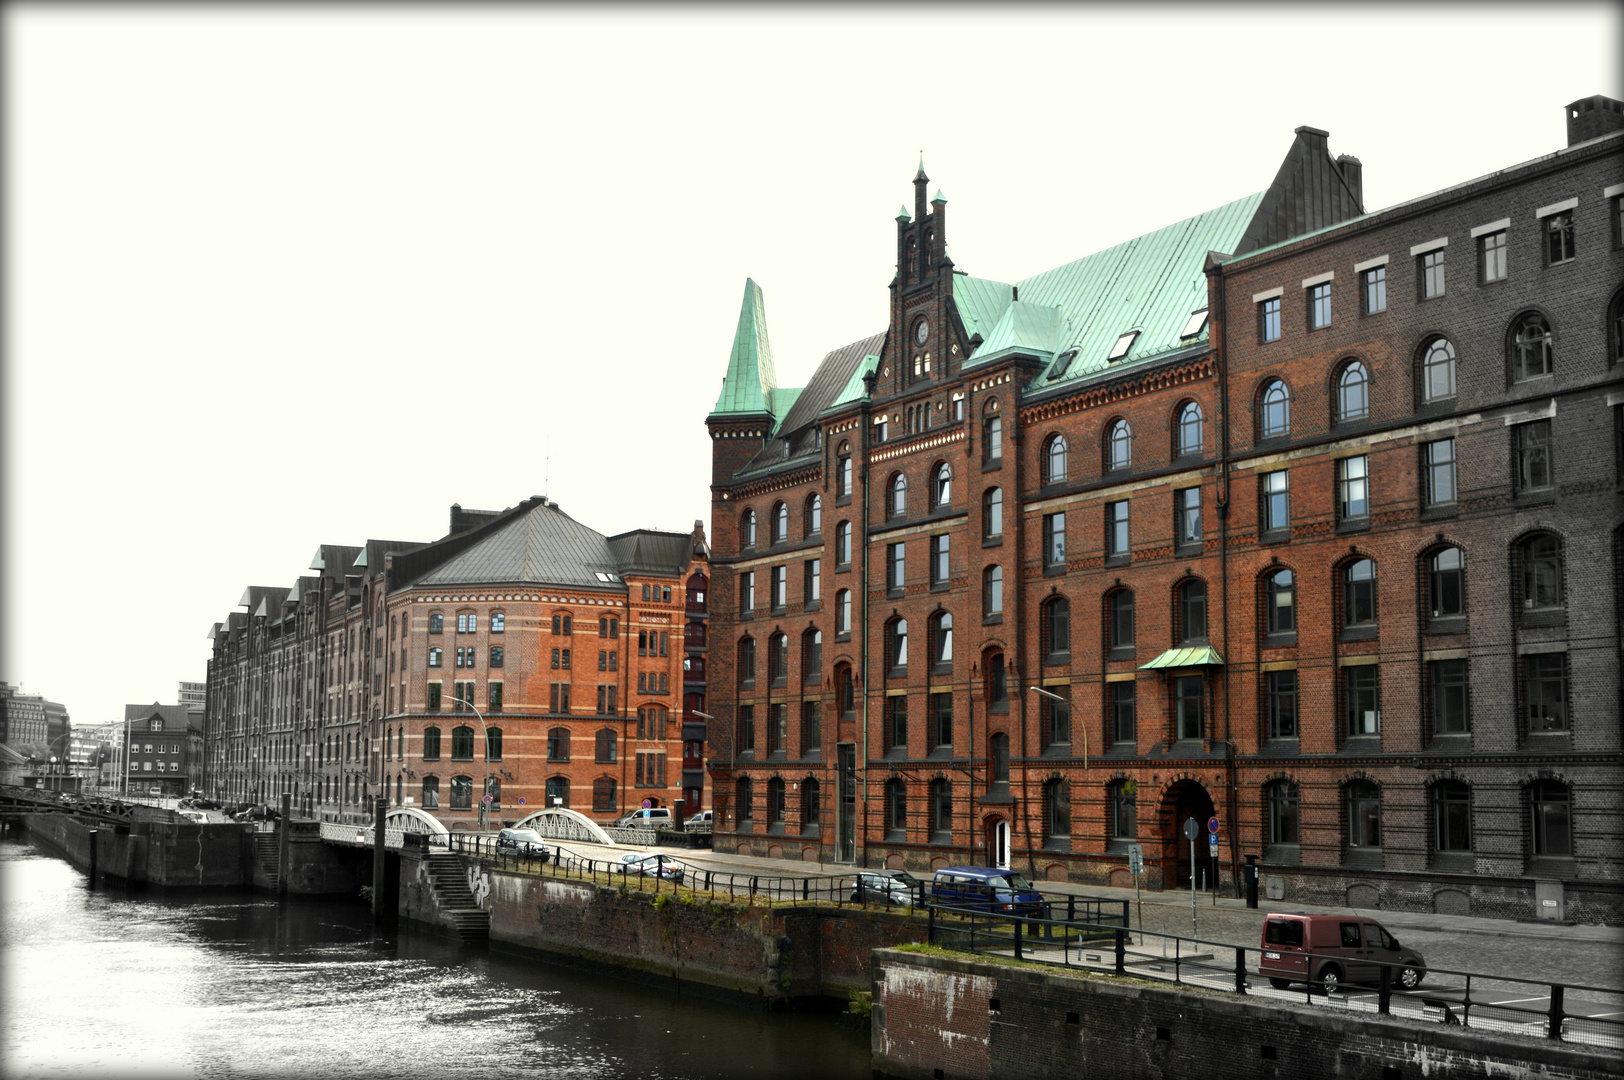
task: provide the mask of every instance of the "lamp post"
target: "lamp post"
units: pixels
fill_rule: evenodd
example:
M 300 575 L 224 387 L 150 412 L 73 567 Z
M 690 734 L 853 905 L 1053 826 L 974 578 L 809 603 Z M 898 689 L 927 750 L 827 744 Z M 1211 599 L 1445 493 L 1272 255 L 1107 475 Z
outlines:
M 1071 703 L 1065 698 L 1036 686 L 1030 686 L 1030 690 L 1039 695 L 1065 707 L 1067 711 L 1068 729 L 1071 716 Z M 1084 767 L 1086 771 L 1089 767 L 1088 739 L 1086 728 L 1081 729 Z
M 482 796 L 479 802 L 478 821 L 479 832 L 484 832 L 486 826 L 487 800 L 489 796 L 489 760 L 488 753 L 489 749 L 488 732 L 484 718 L 472 702 L 461 698 L 454 698 L 454 703 L 460 706 L 465 706 L 480 720 L 482 731 L 486 738 L 485 752 L 482 756 L 484 763 L 484 780 Z

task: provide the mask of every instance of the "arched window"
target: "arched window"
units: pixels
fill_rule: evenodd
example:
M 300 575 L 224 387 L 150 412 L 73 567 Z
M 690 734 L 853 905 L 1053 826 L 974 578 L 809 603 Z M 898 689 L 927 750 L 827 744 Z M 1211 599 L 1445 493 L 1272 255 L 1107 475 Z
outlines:
M 1203 415 L 1199 404 L 1194 401 L 1188 401 L 1182 405 L 1178 412 L 1176 427 L 1175 456 L 1198 454 L 1203 450 Z
M 851 631 L 851 618 L 852 614 L 851 593 L 846 589 L 841 589 L 836 592 L 835 617 L 835 632 L 839 635 L 849 635 Z
M 570 760 L 570 733 L 568 728 L 562 727 L 555 727 L 548 730 L 547 752 L 548 760 L 554 762 L 566 762 Z
M 1422 401 L 1429 402 L 1456 397 L 1456 356 L 1454 348 L 1448 339 L 1440 337 L 1428 342 L 1423 351 L 1421 368 L 1422 386 Z
M 1362 362 L 1356 359 L 1346 362 L 1337 380 L 1336 393 L 1336 422 L 1341 423 L 1365 419 L 1369 416 L 1369 382 L 1368 371 Z
M 1113 649 L 1129 649 L 1134 647 L 1135 639 L 1135 598 L 1132 590 L 1124 588 L 1111 592 L 1107 598 L 1107 611 L 1109 647 Z
M 993 734 L 989 742 L 989 779 L 992 784 L 1007 784 L 1009 780 L 1009 772 L 1010 752 L 1008 735 L 1000 732 Z
M 1382 845 L 1382 811 L 1380 790 L 1370 781 L 1358 780 L 1347 784 L 1346 791 L 1348 830 L 1348 848 L 1353 849 L 1380 849 Z
M 1003 527 L 1003 498 L 1001 488 L 995 487 L 986 490 L 983 499 L 983 538 L 992 538 L 1001 536 Z
M 771 538 L 771 543 L 779 544 L 788 540 L 789 519 L 789 513 L 787 505 L 780 500 L 774 505 L 772 513 Z
M 837 524 L 836 532 L 835 553 L 837 565 L 849 565 L 852 560 L 852 524 L 848 521 L 842 521 Z
M 1434 825 L 1434 846 L 1438 853 L 1472 851 L 1471 804 L 1470 788 L 1460 781 L 1443 780 L 1433 785 L 1432 798 Z
M 1541 780 L 1529 786 L 1530 829 L 1533 853 L 1536 857 L 1567 857 L 1573 854 L 1571 795 L 1567 786 L 1556 780 Z
M 767 810 L 769 827 L 782 827 L 785 822 L 785 783 L 780 777 L 773 777 L 768 780 L 767 787 Z
M 769 637 L 768 672 L 771 685 L 777 687 L 786 685 L 788 674 L 788 655 L 787 634 L 777 633 Z
M 1047 841 L 1057 839 L 1069 839 L 1071 835 L 1071 806 L 1068 781 L 1057 778 L 1045 782 L 1043 792 L 1044 808 L 1043 839 Z
M 849 498 L 852 493 L 852 479 L 853 471 L 850 444 L 843 442 L 838 450 L 835 481 L 836 494 L 837 498 Z
M 452 760 L 472 760 L 474 747 L 474 733 L 471 727 L 464 725 L 452 729 Z
M 595 737 L 595 761 L 599 763 L 614 763 L 617 759 L 617 734 L 613 729 L 604 728 L 597 731 Z
M 950 667 L 953 660 L 953 618 L 951 613 L 942 611 L 932 617 L 930 628 L 931 643 L 930 648 L 932 664 L 941 667 Z
M 1207 589 L 1204 581 L 1193 579 L 1180 586 L 1178 593 L 1178 609 L 1180 629 L 1180 640 L 1187 643 L 1205 641 L 1207 637 Z
M 1464 615 L 1464 557 L 1460 548 L 1448 547 L 1434 553 L 1429 560 L 1429 601 L 1433 619 L 1446 618 Z
M 1512 381 L 1521 381 L 1553 374 L 1552 332 L 1546 319 L 1538 313 L 1526 313 L 1515 322 L 1510 341 Z
M 740 777 L 735 784 L 735 801 L 737 823 L 742 826 L 753 820 L 753 787 L 751 779 L 747 777 Z
M 931 503 L 933 508 L 939 508 L 949 505 L 951 501 L 951 466 L 946 462 L 940 462 L 933 471 Z
M 1291 570 L 1282 568 L 1271 573 L 1265 579 L 1265 601 L 1266 633 L 1272 635 L 1294 634 L 1296 630 L 1295 613 L 1295 591 L 1294 576 Z
M 983 600 L 985 617 L 1002 614 L 1003 598 L 1003 576 L 1001 566 L 993 565 L 985 569 L 983 577 Z
M 907 486 L 906 477 L 901 473 L 896 473 L 891 478 L 888 486 L 889 496 L 886 515 L 890 518 L 898 518 L 904 516 L 906 512 L 907 494 Z
M 1136 783 L 1130 779 L 1117 779 L 1108 784 L 1107 795 L 1109 820 L 1107 825 L 1111 839 L 1131 840 L 1137 838 Z
M 908 662 L 908 620 L 899 618 L 892 621 L 887 625 L 886 648 L 888 667 L 897 668 L 906 666 Z
M 1260 394 L 1259 429 L 1261 438 L 1281 437 L 1290 433 L 1290 412 L 1289 391 L 1280 379 L 1271 379 L 1264 384 Z
M 747 508 L 742 516 L 741 523 L 741 546 L 745 548 L 752 548 L 756 546 L 757 534 L 756 528 L 757 524 L 754 508 Z
M 439 805 L 439 779 L 435 776 L 426 776 L 422 782 L 421 799 L 424 809 L 437 809 Z
M 753 688 L 756 675 L 756 652 L 754 638 L 746 637 L 740 640 L 738 647 L 737 672 L 739 683 L 741 689 L 749 689 Z
M 1360 559 L 1346 566 L 1343 572 L 1344 600 L 1344 627 L 1373 626 L 1377 618 L 1376 583 L 1376 566 L 1370 559 Z
M 983 459 L 989 462 L 1001 461 L 1002 451 L 1002 424 L 1001 417 L 996 415 L 988 415 L 983 422 Z
M 989 712 L 1007 712 L 1009 703 L 1007 674 L 1003 654 L 995 651 L 985 654 L 983 667 L 986 685 L 985 696 Z
M 1297 785 L 1288 780 L 1278 780 L 1269 784 L 1266 789 L 1268 840 L 1269 845 L 1295 845 L 1300 843 L 1300 821 Z
M 1056 484 L 1065 481 L 1067 473 L 1067 442 L 1062 434 L 1053 434 L 1045 445 L 1043 475 L 1045 484 Z
M 545 784 L 545 800 L 547 807 L 555 806 L 568 808 L 570 804 L 570 783 L 568 778 L 563 776 L 553 776 L 547 778 Z
M 1130 425 L 1125 418 L 1119 418 L 1109 426 L 1106 444 L 1105 465 L 1107 471 L 1125 469 L 1131 466 L 1132 436 Z
M 803 685 L 818 685 L 821 681 L 821 669 L 822 635 L 820 630 L 814 628 L 802 633 L 802 659 Z
M 486 732 L 486 759 L 492 761 L 500 761 L 502 757 L 503 729 L 499 727 L 489 727 Z
M 849 664 L 841 664 L 835 670 L 835 686 L 837 710 L 843 719 L 855 714 L 855 689 L 852 669 Z
M 1560 609 L 1563 605 L 1562 544 L 1554 534 L 1540 533 L 1527 538 L 1519 544 L 1518 553 L 1522 566 L 1521 582 L 1522 594 L 1522 606 L 1525 611 Z
M 821 534 L 822 528 L 822 507 L 821 496 L 813 493 L 807 501 L 805 518 L 806 534 L 809 537 Z
M 952 790 L 950 781 L 939 777 L 930 782 L 930 822 L 931 843 L 947 843 L 951 841 L 952 821 Z
M 907 826 L 907 808 L 906 789 L 903 780 L 892 778 L 885 783 L 885 808 L 887 835 L 886 839 L 899 842 L 905 838 Z
M 472 808 L 473 779 L 465 774 L 452 777 L 450 786 L 451 796 L 450 809 L 455 810 Z
M 1070 655 L 1070 633 L 1069 602 L 1065 597 L 1056 596 L 1043 606 L 1040 622 L 1041 650 L 1048 662 L 1059 662 Z

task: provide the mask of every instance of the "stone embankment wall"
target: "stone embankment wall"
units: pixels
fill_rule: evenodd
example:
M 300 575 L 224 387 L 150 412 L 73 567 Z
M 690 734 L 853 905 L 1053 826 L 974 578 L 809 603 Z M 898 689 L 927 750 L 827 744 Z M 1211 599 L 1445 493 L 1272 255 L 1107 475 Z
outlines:
M 1624 1070 L 1615 1054 L 1461 1028 L 1419 1027 L 1412 1021 L 1151 984 L 1139 980 L 1088 976 L 889 949 L 876 952 L 872 1020 L 872 1064 L 877 1076 L 917 1079 L 990 1080 L 1052 1076 L 1145 1077 L 1202 1080 L 1268 1080 L 1304 1077 L 1395 1078 L 1537 1077 L 1541 1080 L 1619 1080 Z
M 66 814 L 37 814 L 26 818 L 30 834 L 65 855 L 75 867 L 88 872 L 90 861 L 91 829 L 95 830 L 97 872 L 116 878 L 171 887 L 227 887 L 244 885 L 250 872 L 245 829 L 237 825 L 197 824 L 178 821 L 136 820 L 128 826 L 94 825 Z

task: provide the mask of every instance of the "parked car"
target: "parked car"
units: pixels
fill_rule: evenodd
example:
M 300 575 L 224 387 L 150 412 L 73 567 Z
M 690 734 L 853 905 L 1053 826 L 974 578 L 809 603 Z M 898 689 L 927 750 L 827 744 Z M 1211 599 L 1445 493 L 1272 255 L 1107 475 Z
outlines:
M 1294 983 L 1311 983 L 1329 995 L 1345 983 L 1369 986 L 1378 986 L 1383 965 L 1390 967 L 1394 987 L 1411 990 L 1422 984 L 1426 971 L 1423 957 L 1417 950 L 1404 946 L 1377 921 L 1365 917 L 1345 915 L 1268 914 L 1262 934 L 1260 971 L 1276 989 L 1283 989 Z
M 678 883 L 683 880 L 683 869 L 671 861 L 671 857 L 648 852 L 630 852 L 621 856 L 618 863 L 624 867 L 627 874 L 655 876 Z
M 617 821 L 615 827 L 624 828 L 652 828 L 669 827 L 673 821 L 670 808 L 654 807 L 652 808 L 642 808 L 633 811 Z
M 545 860 L 550 856 L 549 850 L 540 834 L 534 829 L 502 828 L 498 834 L 496 844 L 497 853 L 508 853 Z
M 912 906 L 919 895 L 921 880 L 904 871 L 900 870 L 861 871 L 857 876 L 851 896 L 852 903 L 880 903 L 899 906 Z
M 203 812 L 198 810 L 182 809 L 177 811 L 178 816 L 184 820 L 192 823 L 201 824 L 207 823 L 208 819 L 207 815 Z
M 1014 871 L 999 868 L 976 866 L 958 866 L 937 870 L 932 883 L 932 902 L 938 906 L 1031 916 L 1042 915 L 1044 908 L 1042 896 L 1029 881 Z
M 705 832 L 712 831 L 714 824 L 713 810 L 705 809 L 696 812 L 685 820 L 684 827 L 686 831 L 695 832 Z

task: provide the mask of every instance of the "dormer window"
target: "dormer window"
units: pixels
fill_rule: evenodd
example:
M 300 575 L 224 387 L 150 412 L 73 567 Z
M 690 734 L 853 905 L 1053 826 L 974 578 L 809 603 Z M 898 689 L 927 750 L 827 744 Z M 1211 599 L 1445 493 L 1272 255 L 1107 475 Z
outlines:
M 1118 338 L 1108 357 L 1108 361 L 1116 361 L 1126 356 L 1140 332 L 1136 330 L 1125 333 Z
M 1075 349 L 1071 349 L 1059 354 L 1048 376 L 1050 380 L 1058 379 L 1063 376 L 1079 352 Z
M 1193 312 L 1179 336 L 1181 340 L 1196 336 L 1205 328 L 1208 318 L 1208 309 L 1204 308 Z
M 160 732 L 164 730 L 163 720 L 155 717 L 151 721 L 150 726 L 150 730 L 154 732 Z

